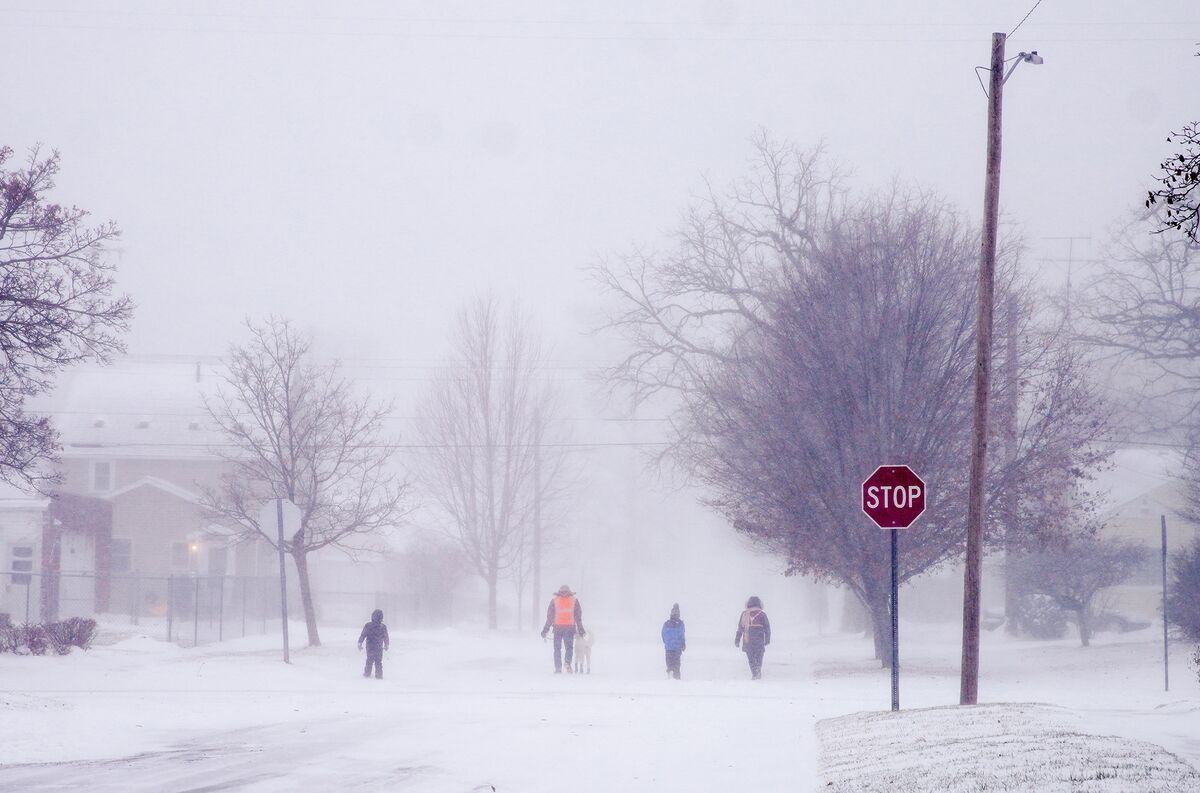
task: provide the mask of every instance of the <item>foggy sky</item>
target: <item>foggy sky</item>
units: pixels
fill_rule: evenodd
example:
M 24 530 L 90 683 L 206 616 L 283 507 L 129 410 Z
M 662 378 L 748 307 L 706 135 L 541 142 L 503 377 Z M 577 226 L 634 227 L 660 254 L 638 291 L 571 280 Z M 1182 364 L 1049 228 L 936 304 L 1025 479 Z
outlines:
M 451 314 L 465 295 L 487 287 L 523 298 L 553 330 L 562 357 L 577 361 L 602 357 L 580 333 L 602 310 L 581 268 L 633 244 L 659 245 L 706 177 L 719 186 L 743 173 L 758 128 L 806 146 L 821 142 L 868 187 L 899 177 L 942 192 L 977 220 L 982 199 L 985 99 L 971 69 L 987 61 L 992 30 L 1010 31 L 1032 4 L 1027 0 L 985 3 L 607 3 L 585 9 L 574 3 L 165 3 L 0 1 L 0 32 L 10 69 L 0 139 L 23 155 L 35 142 L 63 152 L 59 196 L 122 226 L 119 284 L 138 301 L 131 353 L 221 354 L 244 316 L 284 313 L 317 332 L 322 347 L 342 356 L 428 361 L 440 357 Z M 1170 150 L 1163 138 L 1200 109 L 1200 5 L 1190 1 L 1138 3 L 1048 0 L 1009 42 L 1009 53 L 1038 48 L 1047 62 L 1019 68 L 1006 89 L 1002 210 L 1025 230 L 1033 261 L 1066 257 L 1066 243 L 1044 237 L 1091 235 L 1097 244 L 1106 226 L 1138 202 L 1157 162 Z M 1076 257 L 1094 256 L 1095 248 L 1079 242 Z M 1061 279 L 1062 263 L 1039 263 Z

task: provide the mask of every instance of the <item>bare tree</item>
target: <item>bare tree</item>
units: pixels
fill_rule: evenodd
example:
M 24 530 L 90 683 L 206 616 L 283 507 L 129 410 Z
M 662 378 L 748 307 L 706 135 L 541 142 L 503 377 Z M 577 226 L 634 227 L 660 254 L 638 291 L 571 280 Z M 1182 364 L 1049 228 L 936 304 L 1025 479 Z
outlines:
M 1152 235 L 1154 218 L 1137 218 L 1120 227 L 1104 251 L 1101 272 L 1084 287 L 1083 315 L 1086 323 L 1078 334 L 1083 342 L 1115 352 L 1119 359 L 1134 359 L 1148 364 L 1156 375 L 1157 394 L 1185 402 L 1185 410 L 1174 419 L 1194 422 L 1200 401 L 1200 277 L 1196 272 L 1200 262 L 1200 245 L 1181 233 L 1169 231 Z
M 1194 243 L 1200 243 L 1200 123 L 1194 121 L 1185 124 L 1179 132 L 1172 132 L 1165 141 L 1178 145 L 1181 150 L 1160 163 L 1161 175 L 1156 178 L 1162 186 L 1148 192 L 1145 202 L 1145 208 L 1160 207 L 1162 211 L 1158 219 L 1158 232 L 1178 231 Z
M 1129 579 L 1146 560 L 1149 551 L 1143 546 L 1135 542 L 1088 537 L 1075 539 L 1068 544 L 1019 557 L 1014 566 L 1016 579 L 1023 592 L 1046 595 L 1052 598 L 1059 606 L 1075 615 L 1082 645 L 1089 646 L 1095 597 L 1103 589 L 1120 584 Z
M 115 268 L 104 258 L 106 246 L 120 235 L 112 221 L 98 226 L 86 226 L 87 211 L 50 202 L 59 168 L 59 153 L 43 158 L 35 148 L 24 167 L 9 171 L 6 167 L 13 150 L 0 146 L 0 428 L 0 478 L 11 483 L 37 487 L 56 480 L 46 464 L 56 458 L 57 434 L 45 417 L 32 417 L 23 412 L 26 399 L 49 389 L 57 372 L 86 360 L 106 361 L 111 354 L 124 350 L 120 338 L 132 314 L 133 304 L 129 296 L 113 296 Z
M 288 498 L 300 508 L 300 528 L 283 542 L 283 549 L 295 563 L 310 647 L 320 645 L 307 555 L 330 546 L 352 553 L 373 546 L 372 538 L 403 520 L 407 488 L 390 464 L 394 448 L 382 439 L 382 422 L 390 408 L 356 395 L 336 363 L 321 365 L 310 361 L 311 338 L 296 331 L 288 321 L 272 318 L 260 325 L 247 322 L 251 340 L 230 350 L 227 373 L 217 395 L 206 400 L 206 410 L 228 443 L 215 451 L 228 464 L 218 487 L 204 491 L 203 503 L 211 520 L 234 528 L 242 540 L 262 540 L 277 549 L 277 527 L 258 524 L 259 511 L 266 500 Z
M 723 198 L 713 193 L 689 214 L 673 251 L 657 255 L 640 253 L 600 272 L 625 309 L 611 322 L 633 341 L 633 351 L 610 375 L 642 396 L 670 391 L 680 400 L 672 458 L 714 494 L 709 501 L 745 536 L 788 561 L 788 571 L 837 581 L 855 593 L 872 617 L 877 658 L 887 662 L 888 538 L 860 514 L 860 482 L 879 464 L 901 462 L 914 466 L 930 486 L 931 498 L 917 529 L 902 534 L 900 580 L 907 580 L 959 555 L 963 550 L 974 328 L 972 264 L 979 237 L 937 198 L 896 188 L 879 199 L 853 200 L 817 153 L 764 142 L 758 143 L 755 175 Z M 1004 523 L 1026 532 L 1007 543 L 1036 542 L 1036 532 L 1056 533 L 1067 523 L 1036 515 L 1069 504 L 1045 497 L 1044 490 L 1083 480 L 1106 453 L 1092 445 L 1104 429 L 1095 398 L 1084 378 L 1084 362 L 1063 344 L 1062 334 L 1039 331 L 1010 247 L 1002 257 L 999 278 L 1003 323 L 1015 323 L 1014 342 L 998 354 L 1017 354 L 1018 377 L 997 379 L 997 402 L 1005 404 L 1005 387 L 1021 387 L 1019 420 L 1005 455 L 990 455 L 988 525 L 994 536 L 1006 510 L 1020 513 Z
M 1163 212 L 1159 231 L 1177 230 L 1196 243 L 1200 241 L 1200 123 L 1190 121 L 1180 131 L 1171 133 L 1167 138 L 1167 142 L 1177 144 L 1182 151 L 1161 162 L 1162 175 L 1158 178 L 1162 186 L 1149 192 L 1144 205 L 1148 208 L 1161 205 Z
M 450 536 L 459 543 L 473 571 L 483 579 L 488 589 L 488 626 L 497 628 L 497 592 L 499 581 L 529 561 L 529 533 L 539 492 L 533 477 L 540 453 L 552 462 L 543 465 L 541 488 L 547 488 L 555 475 L 554 455 L 548 453 L 548 422 L 553 414 L 553 390 L 539 376 L 542 359 L 541 343 L 528 322 L 513 309 L 503 313 L 494 297 L 476 299 L 460 312 L 452 342 L 454 362 L 436 380 L 418 412 L 420 433 L 428 452 L 419 477 L 448 520 Z

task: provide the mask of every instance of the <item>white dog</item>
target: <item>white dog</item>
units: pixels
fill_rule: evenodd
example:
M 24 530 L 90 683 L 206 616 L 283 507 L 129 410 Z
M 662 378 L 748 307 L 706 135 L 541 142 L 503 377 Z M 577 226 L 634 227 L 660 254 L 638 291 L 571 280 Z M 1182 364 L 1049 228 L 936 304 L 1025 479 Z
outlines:
M 589 675 L 591 671 L 591 654 L 593 642 L 593 631 L 588 630 L 586 634 L 580 635 L 576 635 L 574 643 L 573 668 L 575 673 L 583 673 L 586 664 L 586 671 Z

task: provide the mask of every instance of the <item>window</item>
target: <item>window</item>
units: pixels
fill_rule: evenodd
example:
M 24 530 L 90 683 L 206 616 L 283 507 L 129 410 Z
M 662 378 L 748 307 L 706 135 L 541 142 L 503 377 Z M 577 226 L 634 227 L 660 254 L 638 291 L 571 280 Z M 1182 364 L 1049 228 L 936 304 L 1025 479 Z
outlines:
M 91 488 L 93 492 L 110 492 L 113 488 L 113 464 L 109 461 L 93 461 L 91 465 Z
M 184 570 L 188 569 L 189 563 L 189 545 L 185 542 L 176 542 L 171 544 L 171 568 L 177 570 Z
M 11 577 L 12 583 L 28 585 L 31 583 L 33 564 L 33 546 L 15 546 L 12 548 Z
M 131 571 L 132 567 L 132 548 L 130 539 L 113 539 L 110 543 L 110 572 L 115 574 L 118 573 L 127 573 Z

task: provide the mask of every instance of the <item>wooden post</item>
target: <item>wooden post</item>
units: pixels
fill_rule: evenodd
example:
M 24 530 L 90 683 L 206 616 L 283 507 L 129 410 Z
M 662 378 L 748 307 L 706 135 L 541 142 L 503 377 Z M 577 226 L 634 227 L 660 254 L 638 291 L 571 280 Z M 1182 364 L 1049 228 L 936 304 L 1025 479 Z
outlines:
M 977 704 L 978 685 L 984 508 L 984 497 L 988 431 L 988 403 L 991 375 L 991 365 L 995 262 L 997 238 L 1001 153 L 1002 99 L 1004 72 L 1005 33 L 993 33 L 991 53 L 987 158 L 977 309 L 976 346 L 977 351 L 974 386 L 974 407 L 969 474 L 964 591 L 962 659 L 960 686 L 960 705 Z

